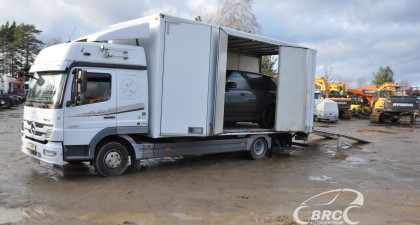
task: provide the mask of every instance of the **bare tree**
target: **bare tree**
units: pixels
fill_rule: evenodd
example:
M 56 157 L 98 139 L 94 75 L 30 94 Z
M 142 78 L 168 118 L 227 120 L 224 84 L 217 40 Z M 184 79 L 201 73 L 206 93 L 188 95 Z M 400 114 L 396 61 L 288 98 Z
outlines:
M 49 42 L 48 40 L 47 45 L 48 47 L 51 46 L 63 43 L 62 39 L 60 38 L 62 37 L 56 37 L 52 38 Z
M 367 86 L 368 86 L 368 82 L 367 81 L 364 77 L 360 77 L 357 81 L 357 87 L 355 88 L 361 89 Z
M 250 33 L 258 34 L 260 32 L 261 28 L 257 21 L 256 16 L 252 8 L 253 0 L 219 0 L 217 11 L 212 13 L 207 13 L 202 17 L 198 18 L 204 22 L 217 25 L 226 27 Z
M 327 65 L 326 65 L 323 67 L 324 73 L 323 77 L 328 81 L 329 85 L 330 84 L 334 83 L 336 80 L 336 79 L 333 73 L 333 66 Z
M 401 87 L 403 90 L 407 90 L 408 88 L 412 86 L 412 79 L 410 77 L 406 77 L 402 79 L 399 83 Z

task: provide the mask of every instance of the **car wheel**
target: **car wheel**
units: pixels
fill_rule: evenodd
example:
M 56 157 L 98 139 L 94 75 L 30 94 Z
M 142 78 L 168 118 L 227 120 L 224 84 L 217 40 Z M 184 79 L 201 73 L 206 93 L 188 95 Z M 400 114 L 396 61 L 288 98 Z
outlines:
M 249 152 L 248 153 L 248 154 L 250 158 L 256 160 L 264 158 L 268 150 L 268 144 L 264 137 L 260 137 L 256 139 L 252 142 Z
M 4 100 L 4 105 L 3 106 L 4 108 L 8 108 L 13 106 L 13 102 L 9 99 L 7 98 L 2 99 Z
M 128 165 L 128 156 L 129 158 L 128 152 L 124 145 L 117 142 L 108 142 L 99 147 L 98 151 L 94 160 L 94 166 L 96 171 L 102 176 L 117 176 L 122 174 L 126 169 Z
M 275 110 L 274 106 L 269 106 L 265 108 L 261 115 L 261 118 L 259 122 L 260 127 L 265 128 L 272 128 L 274 127 L 275 115 Z

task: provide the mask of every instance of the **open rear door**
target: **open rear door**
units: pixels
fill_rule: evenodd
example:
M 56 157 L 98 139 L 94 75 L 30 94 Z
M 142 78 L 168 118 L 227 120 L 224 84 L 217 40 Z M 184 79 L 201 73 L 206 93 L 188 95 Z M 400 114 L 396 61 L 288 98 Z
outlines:
M 166 22 L 165 41 L 164 67 L 162 101 L 161 128 L 161 136 L 206 136 L 212 131 L 207 130 L 208 109 L 209 77 L 210 73 L 209 70 L 211 39 L 211 27 L 198 24 L 193 24 L 173 22 Z
M 315 52 L 309 49 L 292 47 L 281 46 L 279 50 L 279 71 L 277 91 L 276 118 L 275 131 L 293 132 L 310 132 L 312 128 L 313 106 L 313 85 Z
M 214 128 L 213 133 L 214 135 L 219 134 L 223 132 L 224 113 L 225 93 L 226 77 L 227 57 L 228 35 L 223 29 L 219 28 L 219 41 L 217 59 L 217 65 L 216 84 L 215 105 Z

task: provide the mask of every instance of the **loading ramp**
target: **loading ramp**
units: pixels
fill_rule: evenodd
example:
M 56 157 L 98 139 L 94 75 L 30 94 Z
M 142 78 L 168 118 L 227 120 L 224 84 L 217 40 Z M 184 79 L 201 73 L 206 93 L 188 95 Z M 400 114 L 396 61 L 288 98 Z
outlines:
M 317 129 L 314 128 L 312 132 L 313 134 L 327 138 L 332 139 L 336 139 L 337 141 L 337 146 L 340 147 L 341 147 L 340 137 L 341 138 L 345 138 L 356 141 L 360 143 L 370 143 L 370 141 L 360 138 L 341 133 L 330 131 L 321 130 Z

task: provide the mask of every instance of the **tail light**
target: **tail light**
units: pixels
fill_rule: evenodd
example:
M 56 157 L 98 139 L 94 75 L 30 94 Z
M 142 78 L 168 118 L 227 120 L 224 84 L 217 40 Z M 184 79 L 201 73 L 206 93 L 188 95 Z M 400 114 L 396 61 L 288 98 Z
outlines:
M 390 101 L 388 101 L 386 105 L 389 106 L 393 106 L 393 103 Z

